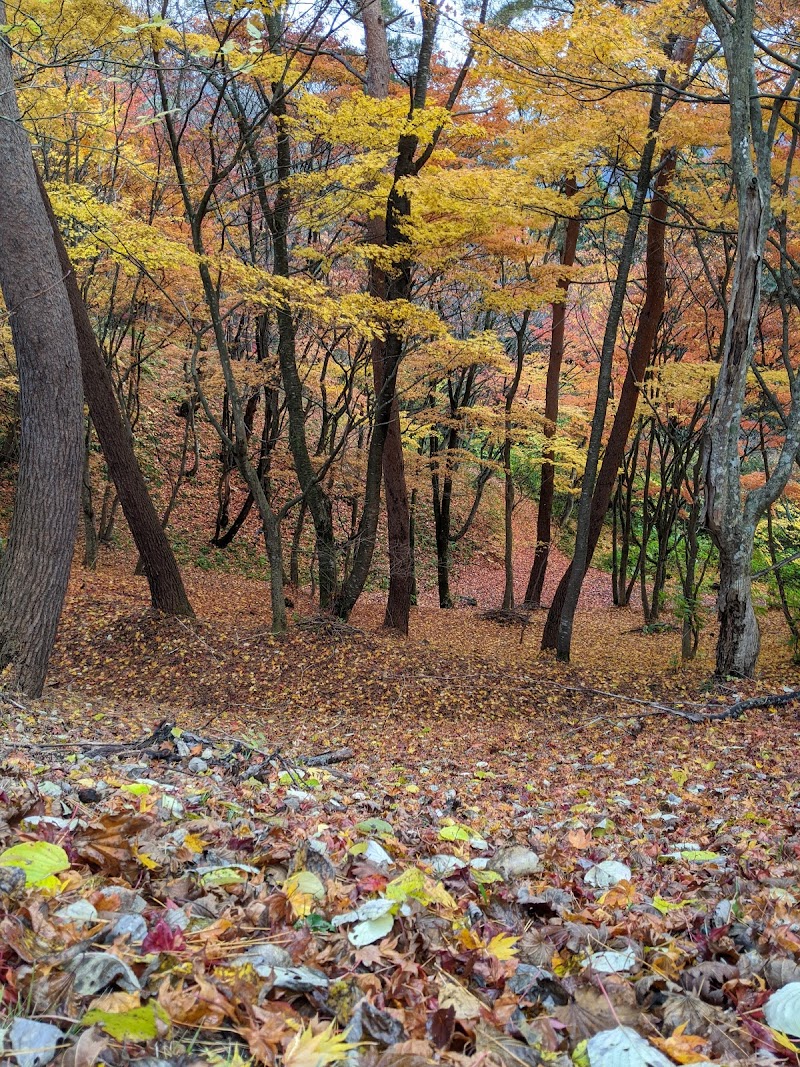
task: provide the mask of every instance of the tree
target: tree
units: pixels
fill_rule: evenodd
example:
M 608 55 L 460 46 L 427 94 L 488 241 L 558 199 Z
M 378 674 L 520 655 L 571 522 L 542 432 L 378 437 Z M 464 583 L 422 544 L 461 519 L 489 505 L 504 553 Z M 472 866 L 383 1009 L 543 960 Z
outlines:
M 634 199 L 628 221 L 604 335 L 596 403 L 579 506 L 574 556 L 555 593 L 542 636 L 542 648 L 555 648 L 559 659 L 569 661 L 574 620 L 581 588 L 599 538 L 623 458 L 646 369 L 652 357 L 659 323 L 664 309 L 666 286 L 664 247 L 668 204 L 667 193 L 675 172 L 677 155 L 674 147 L 663 148 L 659 162 L 655 161 L 656 136 L 665 114 L 678 98 L 672 77 L 669 85 L 660 71 L 651 98 L 647 135 L 640 159 Z M 612 364 L 635 247 L 636 237 L 654 174 L 656 178 L 650 204 L 646 250 L 646 289 L 619 401 L 599 472 L 600 450 L 611 381 Z M 669 61 L 687 64 L 693 59 L 699 28 L 673 38 L 667 48 Z
M 96 338 L 85 303 L 81 296 L 74 270 L 38 169 L 36 177 L 62 270 L 80 353 L 84 392 L 92 421 L 97 432 L 109 472 L 117 490 L 124 514 L 140 555 L 150 590 L 152 607 L 171 615 L 192 616 L 193 612 L 172 550 L 149 494 L 134 451 L 131 432 L 119 408 L 112 380 Z
M 382 458 L 384 493 L 388 532 L 389 568 L 389 588 L 383 626 L 408 634 L 413 582 L 410 511 L 405 475 L 398 400 L 395 396 L 391 409 Z M 365 87 L 368 95 L 377 99 L 385 99 L 389 93 L 391 67 L 386 26 L 380 0 L 367 0 L 361 12 L 364 27 L 367 74 Z M 384 338 L 374 338 L 371 348 L 375 394 L 379 396 L 384 386 L 386 349 Z M 386 294 L 385 272 L 373 262 L 370 266 L 370 291 L 375 296 L 382 299 Z M 367 225 L 369 240 L 376 245 L 386 244 L 385 218 L 378 216 L 369 219 Z
M 765 117 L 757 76 L 754 38 L 755 0 L 739 0 L 734 11 L 717 0 L 703 0 L 722 46 L 728 75 L 732 175 L 737 197 L 738 233 L 733 280 L 728 299 L 722 357 L 712 397 L 703 450 L 703 475 L 705 491 L 704 522 L 719 551 L 720 585 L 717 607 L 720 626 L 715 667 L 719 675 L 752 676 L 760 648 L 760 634 L 752 602 L 751 575 L 754 538 L 758 521 L 785 488 L 800 444 L 800 379 L 787 360 L 792 400 L 781 454 L 764 484 L 743 494 L 739 443 L 747 374 L 752 361 L 761 297 L 764 252 L 772 220 L 772 155 L 780 116 L 796 85 L 800 68 L 796 63 L 788 70 L 784 84 Z
M 537 515 L 537 531 L 535 552 L 524 600 L 525 606 L 540 607 L 549 556 L 552 534 L 552 511 L 555 483 L 555 467 L 552 449 L 548 447 L 544 450 L 541 471 L 541 481 Z M 551 337 L 545 393 L 545 435 L 549 440 L 555 434 L 559 411 L 560 378 L 564 353 L 566 305 L 570 279 L 566 274 L 558 279 L 559 299 L 552 304 Z M 581 217 L 574 213 L 566 218 L 560 260 L 562 267 L 569 268 L 575 264 Z M 569 176 L 564 184 L 567 197 L 574 197 L 577 192 L 577 184 L 573 176 Z
M 12 684 L 34 697 L 41 694 L 68 583 L 77 526 L 84 454 L 80 359 L 76 333 L 49 222 L 38 189 L 29 139 L 21 124 L 16 98 L 8 44 L 4 36 L 0 42 L 0 286 L 9 316 L 19 375 L 22 434 L 15 506 L 7 546 L 0 565 L 0 666 L 11 669 Z M 5 18 L 5 8 L 0 2 L 0 17 Z

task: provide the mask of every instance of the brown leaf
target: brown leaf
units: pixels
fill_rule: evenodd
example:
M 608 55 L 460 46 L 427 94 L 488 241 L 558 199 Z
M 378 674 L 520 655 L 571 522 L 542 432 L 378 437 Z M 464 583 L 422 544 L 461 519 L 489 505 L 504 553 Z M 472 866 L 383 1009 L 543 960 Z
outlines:
M 475 1036 L 476 1051 L 488 1053 L 494 1061 L 508 1067 L 538 1067 L 541 1061 L 536 1051 L 527 1044 L 494 1028 L 482 1023 L 476 1027 Z
M 696 1035 L 707 1035 L 709 1028 L 709 1022 L 714 1009 L 705 1003 L 698 997 L 690 993 L 677 993 L 668 997 L 663 1006 L 663 1031 L 668 1035 L 680 1027 L 684 1027 L 686 1033 Z
M 96 1026 L 92 1026 L 81 1033 L 75 1043 L 64 1054 L 62 1061 L 63 1067 L 95 1067 L 105 1050 L 109 1048 L 110 1044 L 109 1038 Z

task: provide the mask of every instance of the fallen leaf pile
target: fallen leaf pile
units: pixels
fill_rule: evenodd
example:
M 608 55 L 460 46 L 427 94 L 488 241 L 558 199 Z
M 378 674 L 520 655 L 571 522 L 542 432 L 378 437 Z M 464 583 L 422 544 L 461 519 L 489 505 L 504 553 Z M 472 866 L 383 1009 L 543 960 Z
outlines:
M 697 753 L 673 768 L 661 766 L 653 746 L 638 775 L 622 778 L 620 752 L 565 747 L 524 784 L 503 782 L 486 760 L 445 776 L 440 752 L 414 770 L 362 761 L 314 769 L 242 743 L 210 739 L 166 723 L 138 746 L 8 749 L 0 771 L 4 821 L 0 825 L 0 967 L 6 1052 L 22 1067 L 62 1064 L 258 1063 L 313 1067 L 344 1061 L 384 1067 L 450 1064 L 656 1065 L 703 1062 L 795 1062 L 800 1034 L 800 795 L 793 775 L 771 776 L 740 755 L 728 769 Z
M 663 701 L 677 709 L 719 708 L 793 684 L 788 649 L 777 628 L 765 628 L 764 674 L 753 684 L 707 689 L 713 634 L 704 634 L 699 661 L 682 672 L 669 666 L 675 635 L 637 633 L 634 611 L 579 614 L 575 663 L 569 670 L 538 653 L 541 614 L 523 630 L 481 619 L 478 612 L 417 609 L 408 640 L 381 633 L 379 604 L 362 606 L 348 629 L 304 622 L 279 641 L 262 625 L 263 588 L 232 577 L 194 579 L 195 621 L 161 619 L 147 611 L 143 580 L 108 574 L 75 578 L 44 703 L 0 702 L 0 1055 L 22 1067 L 238 1065 L 412 1067 L 438 1063 L 463 1067 L 639 1067 L 689 1063 L 798 1064 L 800 1060 L 800 806 L 796 704 L 748 710 L 742 719 L 695 724 L 638 701 Z

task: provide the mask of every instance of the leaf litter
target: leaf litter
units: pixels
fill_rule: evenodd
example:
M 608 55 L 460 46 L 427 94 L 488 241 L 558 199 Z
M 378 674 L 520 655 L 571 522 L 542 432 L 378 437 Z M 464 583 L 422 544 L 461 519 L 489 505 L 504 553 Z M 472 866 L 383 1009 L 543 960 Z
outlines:
M 367 609 L 353 634 L 297 630 L 280 643 L 261 630 L 234 630 L 212 617 L 190 623 L 106 611 L 102 602 L 84 616 L 69 612 L 53 677 L 61 687 L 35 708 L 2 705 L 5 743 L 0 754 L 0 977 L 3 1053 L 20 1065 L 252 1063 L 315 1067 L 341 1062 L 377 1066 L 554 1064 L 797 1063 L 800 1044 L 800 790 L 794 750 L 797 711 L 784 707 L 700 726 L 678 719 L 631 719 L 609 700 L 558 688 L 559 684 L 599 685 L 691 707 L 708 702 L 699 669 L 678 675 L 652 671 L 654 653 L 605 673 L 609 620 L 594 661 L 567 674 L 535 653 L 535 624 L 522 651 L 503 628 L 468 613 L 420 614 L 415 638 L 405 643 L 378 633 Z M 721 704 L 776 687 L 778 674 L 716 700 Z M 310 767 L 319 752 L 344 753 L 341 763 Z M 658 648 L 632 636 L 629 648 Z

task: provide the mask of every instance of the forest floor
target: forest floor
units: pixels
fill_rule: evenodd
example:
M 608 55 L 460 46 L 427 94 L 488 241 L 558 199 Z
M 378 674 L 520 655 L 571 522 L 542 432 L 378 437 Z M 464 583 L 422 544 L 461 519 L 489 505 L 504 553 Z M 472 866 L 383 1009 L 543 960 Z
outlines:
M 44 702 L 0 703 L 0 849 L 0 904 L 0 1036 L 21 1067 L 40 1067 L 53 1055 L 64 1065 L 249 1062 L 317 1067 L 342 1060 L 389 1067 L 442 1063 L 483 1067 L 526 1064 L 658 1065 L 699 1062 L 800 1063 L 800 850 L 800 777 L 797 703 L 748 710 L 741 718 L 697 723 L 636 700 L 698 714 L 799 683 L 778 615 L 763 616 L 764 647 L 758 679 L 748 683 L 712 683 L 714 626 L 705 629 L 696 662 L 680 666 L 678 631 L 644 635 L 639 612 L 610 606 L 607 575 L 592 572 L 578 619 L 569 668 L 538 652 L 544 612 L 523 628 L 481 619 L 481 610 L 499 603 L 499 561 L 479 555 L 460 576 L 455 592 L 478 598 L 480 607 L 441 612 L 423 595 L 407 640 L 381 632 L 382 596 L 371 594 L 345 629 L 303 625 L 312 608 L 297 598 L 294 625 L 284 639 L 269 634 L 264 584 L 230 575 L 187 572 L 196 620 L 163 619 L 148 611 L 146 585 L 121 558 L 92 575 L 75 571 Z M 347 760 L 310 768 L 305 759 L 344 749 Z

